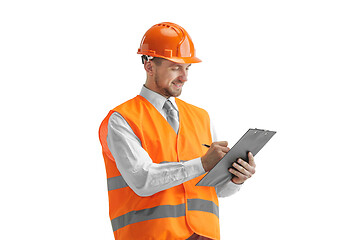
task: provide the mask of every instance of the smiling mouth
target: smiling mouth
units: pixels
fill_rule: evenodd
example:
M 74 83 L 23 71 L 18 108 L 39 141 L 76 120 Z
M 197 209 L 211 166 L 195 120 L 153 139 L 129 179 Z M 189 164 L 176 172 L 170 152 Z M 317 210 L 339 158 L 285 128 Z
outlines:
M 183 84 L 179 83 L 171 83 L 174 84 L 176 88 L 182 88 Z

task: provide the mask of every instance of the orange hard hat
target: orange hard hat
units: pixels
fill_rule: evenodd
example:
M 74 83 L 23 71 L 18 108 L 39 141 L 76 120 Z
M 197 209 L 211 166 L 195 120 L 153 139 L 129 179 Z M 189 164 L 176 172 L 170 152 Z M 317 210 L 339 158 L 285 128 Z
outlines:
M 184 28 L 176 24 L 168 22 L 164 22 L 155 25 L 150 28 L 145 34 L 142 39 L 140 46 L 137 53 L 140 54 L 152 57 L 158 57 L 162 58 L 178 63 L 197 63 L 202 61 L 195 56 L 195 50 L 194 45 L 191 38 Z

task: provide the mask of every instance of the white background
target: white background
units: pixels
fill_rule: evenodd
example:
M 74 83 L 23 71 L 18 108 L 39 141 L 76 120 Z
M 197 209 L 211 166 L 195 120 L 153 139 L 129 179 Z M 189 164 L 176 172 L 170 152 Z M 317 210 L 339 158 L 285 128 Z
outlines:
M 250 127 L 276 130 L 277 134 L 256 157 L 257 173 L 243 187 L 239 193 L 227 199 L 220 199 L 221 239 L 360 239 L 359 154 L 359 87 L 357 83 L 360 78 L 360 10 L 358 1 L 341 0 L 263 1 L 79 1 L 15 1 L 5 0 L 0 2 L 0 28 L 1 130 L 0 173 L 1 195 L 0 201 L 1 239 L 113 239 L 108 212 L 106 177 L 97 131 L 100 123 L 110 109 L 139 93 L 146 76 L 136 52 L 143 35 L 152 25 L 164 21 L 174 22 L 184 27 L 192 37 L 199 57 L 203 62 L 192 66 L 181 99 L 207 109 L 212 116 L 221 139 L 228 140 L 231 146 Z

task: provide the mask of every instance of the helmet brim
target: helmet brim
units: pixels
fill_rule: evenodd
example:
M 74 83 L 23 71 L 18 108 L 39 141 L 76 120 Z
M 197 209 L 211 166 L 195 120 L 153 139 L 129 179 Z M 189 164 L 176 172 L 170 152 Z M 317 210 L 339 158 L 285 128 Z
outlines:
M 173 57 L 169 58 L 165 57 L 160 57 L 176 63 L 186 64 L 191 63 L 198 63 L 203 61 L 196 57 Z

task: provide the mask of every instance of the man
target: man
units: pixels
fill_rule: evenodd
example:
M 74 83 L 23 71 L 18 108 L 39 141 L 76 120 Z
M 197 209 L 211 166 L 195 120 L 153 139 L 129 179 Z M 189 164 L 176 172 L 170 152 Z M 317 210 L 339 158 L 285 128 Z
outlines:
M 206 111 L 178 99 L 187 80 L 188 71 L 191 64 L 202 61 L 196 57 L 193 42 L 184 28 L 172 23 L 160 23 L 152 27 L 145 33 L 138 51 L 142 58 L 147 77 L 139 95 L 113 109 L 102 122 L 99 133 L 107 172 L 110 216 L 115 239 L 220 239 L 218 200 L 217 196 L 224 197 L 229 196 L 238 191 L 241 184 L 255 173 L 254 157 L 249 152 L 249 164 L 240 159 L 228 170 L 234 175 L 230 182 L 216 188 L 212 187 L 195 186 L 205 173 L 211 170 L 215 165 L 229 150 L 225 141 L 217 141 L 215 133 L 212 129 L 209 117 Z M 209 144 L 208 149 L 201 144 Z

